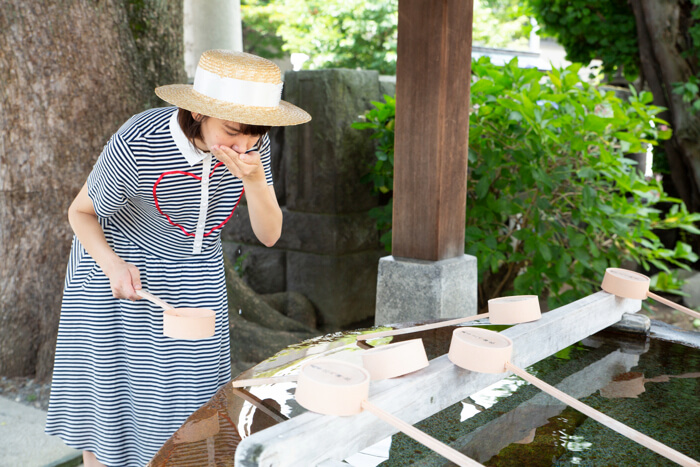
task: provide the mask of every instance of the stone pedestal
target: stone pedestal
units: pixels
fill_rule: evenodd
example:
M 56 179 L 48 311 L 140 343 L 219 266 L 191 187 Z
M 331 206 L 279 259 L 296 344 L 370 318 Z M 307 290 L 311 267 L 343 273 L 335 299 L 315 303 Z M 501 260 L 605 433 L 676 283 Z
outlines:
M 437 261 L 428 261 L 398 258 L 387 256 L 380 259 L 378 271 L 375 325 L 388 324 L 411 321 L 465 317 L 477 314 L 477 260 L 474 256 L 464 255 L 460 257 Z

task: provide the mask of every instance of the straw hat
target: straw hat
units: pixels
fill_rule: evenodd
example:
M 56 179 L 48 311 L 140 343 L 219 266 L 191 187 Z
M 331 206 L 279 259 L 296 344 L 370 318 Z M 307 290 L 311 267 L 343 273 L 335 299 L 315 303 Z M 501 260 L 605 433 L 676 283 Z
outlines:
M 278 126 L 296 125 L 310 121 L 311 117 L 307 112 L 281 99 L 282 85 L 280 68 L 269 60 L 250 54 L 225 50 L 208 50 L 201 55 L 196 72 L 193 85 L 173 84 L 156 88 L 155 93 L 162 99 L 179 107 L 205 115 L 235 122 L 253 125 Z

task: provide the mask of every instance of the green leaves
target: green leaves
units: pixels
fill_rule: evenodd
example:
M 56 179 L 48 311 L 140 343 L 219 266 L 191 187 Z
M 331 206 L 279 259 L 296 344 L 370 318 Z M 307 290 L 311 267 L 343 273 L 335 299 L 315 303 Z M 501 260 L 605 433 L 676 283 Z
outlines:
M 628 150 L 645 151 L 649 145 L 670 135 L 668 124 L 655 116 L 662 110 L 652 105 L 649 93 L 632 90 L 627 103 L 610 93 L 602 92 L 579 81 L 577 65 L 543 74 L 536 70 L 520 70 L 515 61 L 499 69 L 482 58 L 473 63 L 472 108 L 469 137 L 469 170 L 465 232 L 465 251 L 478 257 L 481 296 L 488 298 L 510 294 L 547 294 L 551 306 L 557 306 L 597 290 L 606 268 L 631 258 L 646 269 L 652 266 L 665 270 L 697 259 L 689 245 L 680 242 L 672 249 L 665 248 L 654 231 L 678 227 L 692 233 L 699 232 L 700 213 L 689 213 L 681 202 L 666 195 L 658 181 L 641 177 L 625 154 Z M 386 103 L 377 103 L 357 128 L 373 128 L 380 145 L 370 181 L 390 187 L 388 168 L 393 166 L 393 100 L 385 95 Z M 392 211 L 384 209 L 377 218 L 386 239 Z M 662 202 L 674 205 L 665 218 L 655 205 Z
M 527 0 L 532 12 L 545 33 L 557 38 L 557 42 L 563 45 L 567 52 L 567 59 L 579 63 L 590 63 L 592 59 L 601 59 L 603 71 L 610 74 L 621 68 L 626 77 L 632 82 L 639 71 L 639 58 L 635 19 L 631 8 L 626 0 Z M 562 83 L 558 76 L 551 80 L 556 87 L 561 87 Z

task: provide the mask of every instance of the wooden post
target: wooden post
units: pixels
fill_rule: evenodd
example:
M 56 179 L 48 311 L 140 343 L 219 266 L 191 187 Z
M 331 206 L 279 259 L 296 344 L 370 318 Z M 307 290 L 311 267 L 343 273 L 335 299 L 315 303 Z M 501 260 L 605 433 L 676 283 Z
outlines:
M 472 26 L 473 12 L 473 0 L 400 0 L 399 4 L 394 188 L 392 256 L 435 261 L 463 255 L 466 197 Z

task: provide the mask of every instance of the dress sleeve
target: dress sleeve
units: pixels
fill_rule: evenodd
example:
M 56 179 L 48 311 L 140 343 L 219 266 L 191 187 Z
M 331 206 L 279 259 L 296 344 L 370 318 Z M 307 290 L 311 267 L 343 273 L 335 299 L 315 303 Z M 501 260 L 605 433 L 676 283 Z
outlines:
M 260 146 L 258 150 L 260 154 L 262 163 L 265 171 L 266 180 L 268 185 L 273 185 L 273 182 L 271 166 L 271 147 L 270 140 L 268 134 L 266 134 L 261 137 L 260 142 Z
M 129 198 L 135 197 L 138 184 L 138 171 L 134 157 L 130 149 L 117 132 L 109 141 L 103 150 L 87 180 L 88 194 L 93 203 L 96 214 L 101 218 L 108 218 L 125 206 Z

